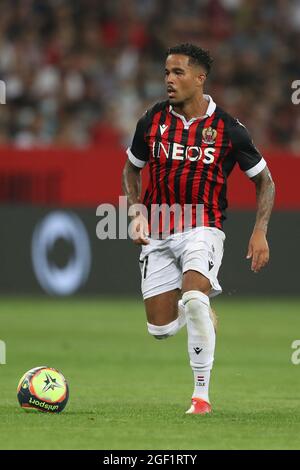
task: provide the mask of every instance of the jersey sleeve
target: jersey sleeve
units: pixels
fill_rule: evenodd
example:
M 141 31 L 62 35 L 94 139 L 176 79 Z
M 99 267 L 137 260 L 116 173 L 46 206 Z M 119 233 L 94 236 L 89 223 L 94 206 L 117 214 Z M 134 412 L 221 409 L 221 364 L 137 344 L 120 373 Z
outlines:
M 140 119 L 137 124 L 135 132 L 131 146 L 127 149 L 127 153 L 128 157 L 132 164 L 139 168 L 143 168 L 147 163 L 149 159 L 149 148 L 147 143 L 145 139 L 145 135 L 147 126 L 148 116 L 147 111 Z
M 245 127 L 236 119 L 230 130 L 230 136 L 233 148 L 233 153 L 236 160 L 239 165 L 240 169 L 250 178 L 252 178 L 261 172 L 266 166 L 266 162 L 260 153 L 255 146 L 251 138 L 249 133 Z

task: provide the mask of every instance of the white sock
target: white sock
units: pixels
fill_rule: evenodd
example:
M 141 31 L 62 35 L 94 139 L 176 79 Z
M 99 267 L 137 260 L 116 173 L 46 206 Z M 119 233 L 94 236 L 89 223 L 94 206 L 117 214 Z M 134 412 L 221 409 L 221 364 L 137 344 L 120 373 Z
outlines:
M 209 403 L 209 388 L 210 374 L 210 370 L 208 371 L 200 371 L 202 370 L 196 371 L 198 370 L 193 369 L 194 377 L 194 390 L 192 396 L 194 398 L 200 398 L 204 400 Z
M 194 373 L 194 388 L 193 397 L 197 397 L 209 402 L 209 388 L 210 372 L 212 368 L 214 358 L 215 342 L 215 331 L 209 313 L 210 304 L 208 296 L 199 291 L 189 291 L 183 294 L 182 299 L 185 309 L 188 337 L 188 350 L 190 358 L 190 364 Z
M 182 299 L 178 301 L 178 330 L 182 328 L 182 327 L 186 325 L 186 319 L 185 308 Z

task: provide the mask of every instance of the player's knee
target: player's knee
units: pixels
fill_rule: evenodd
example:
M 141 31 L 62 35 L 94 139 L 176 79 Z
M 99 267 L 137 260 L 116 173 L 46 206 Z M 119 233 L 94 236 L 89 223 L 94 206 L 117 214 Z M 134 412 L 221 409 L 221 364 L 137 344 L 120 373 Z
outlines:
M 182 297 L 182 300 L 187 313 L 191 319 L 194 319 L 200 321 L 202 320 L 205 321 L 209 318 L 209 309 L 205 308 L 206 309 L 200 308 L 204 305 L 210 309 L 210 305 L 208 296 L 201 292 L 196 290 L 192 290 L 184 293 Z
M 153 336 L 155 339 L 159 340 L 166 339 L 172 336 L 176 333 L 176 325 L 172 322 L 168 324 L 164 325 L 157 325 L 151 324 L 147 322 L 147 326 L 149 334 Z
M 217 316 L 215 311 L 211 308 L 209 299 L 207 295 L 200 291 L 189 291 L 183 294 L 182 300 L 185 308 L 188 312 L 191 317 L 199 318 L 199 312 L 206 317 L 202 319 L 204 320 L 208 317 L 205 315 L 206 309 L 200 309 L 199 307 L 202 303 L 209 307 L 209 316 L 212 322 L 215 332 L 217 331 L 217 327 L 218 321 Z

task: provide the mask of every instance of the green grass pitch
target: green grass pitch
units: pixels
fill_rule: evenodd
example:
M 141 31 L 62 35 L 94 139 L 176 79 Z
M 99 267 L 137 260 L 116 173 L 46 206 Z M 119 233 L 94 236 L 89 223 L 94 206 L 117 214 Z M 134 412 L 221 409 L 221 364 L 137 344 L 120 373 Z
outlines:
M 216 353 L 211 385 L 212 414 L 208 416 L 184 415 L 189 406 L 192 389 L 192 375 L 189 365 L 186 344 L 186 331 L 181 331 L 176 337 L 163 341 L 156 341 L 147 334 L 142 301 L 138 299 L 109 300 L 78 298 L 67 300 L 21 298 L 16 300 L 3 297 L 0 303 L 0 339 L 7 343 L 7 365 L 0 365 L 0 449 L 7 449 L 220 449 L 300 449 L 300 365 L 293 365 L 291 361 L 293 340 L 300 339 L 300 300 L 232 299 L 223 297 L 214 302 L 219 318 L 219 327 Z M 16 387 L 19 379 L 26 370 L 39 365 L 48 365 L 60 369 L 67 378 L 70 388 L 70 400 L 64 412 L 56 415 L 36 412 L 26 412 L 19 407 L 16 397 Z

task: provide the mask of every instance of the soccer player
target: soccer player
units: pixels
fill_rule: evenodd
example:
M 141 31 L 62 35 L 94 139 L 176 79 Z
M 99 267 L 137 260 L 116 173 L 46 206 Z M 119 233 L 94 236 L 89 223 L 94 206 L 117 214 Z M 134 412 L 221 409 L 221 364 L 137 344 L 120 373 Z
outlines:
M 244 125 L 217 106 L 212 97 L 204 94 L 203 87 L 213 61 L 208 52 L 192 44 L 183 44 L 171 48 L 167 51 L 165 67 L 165 78 L 168 100 L 156 104 L 144 114 L 138 122 L 131 146 L 127 151 L 128 158 L 123 171 L 123 189 L 131 207 L 141 203 L 141 169 L 149 164 L 150 179 L 143 201 L 147 210 L 148 220 L 142 211 L 137 211 L 131 222 L 135 243 L 142 246 L 140 259 L 142 280 L 142 289 L 149 333 L 159 340 L 175 335 L 185 324 L 187 328 L 190 363 L 194 376 L 194 387 L 191 406 L 186 412 L 192 414 L 205 414 L 211 411 L 209 392 L 210 373 L 213 365 L 215 345 L 215 335 L 214 320 L 210 306 L 210 298 L 221 293 L 222 289 L 217 278 L 222 259 L 224 238 L 223 225 L 227 205 L 226 196 L 227 179 L 236 163 L 255 185 L 257 202 L 256 220 L 248 246 L 247 258 L 251 259 L 251 270 L 257 274 L 269 261 L 269 249 L 266 237 L 268 224 L 274 200 L 274 184 L 265 160 L 254 145 Z M 187 230 L 177 230 L 178 224 L 171 213 L 169 224 L 164 219 L 165 209 L 160 212 L 157 234 L 152 233 L 153 208 L 162 205 L 169 208 L 175 204 L 192 207 L 191 223 Z M 196 216 L 196 209 L 200 204 L 203 209 L 200 225 Z M 169 225 L 169 235 L 163 237 L 164 228 Z

